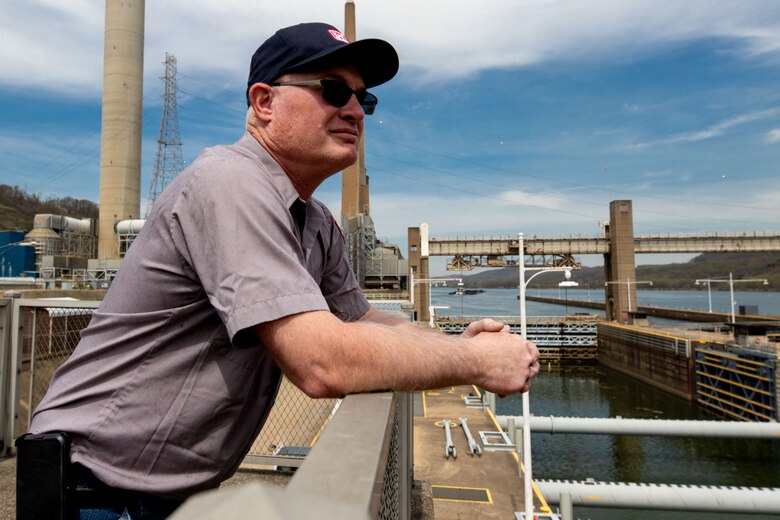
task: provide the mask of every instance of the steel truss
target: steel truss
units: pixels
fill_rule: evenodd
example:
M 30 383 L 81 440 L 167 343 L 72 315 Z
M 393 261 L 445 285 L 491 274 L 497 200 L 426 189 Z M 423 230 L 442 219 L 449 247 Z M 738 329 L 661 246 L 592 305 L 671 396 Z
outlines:
M 518 265 L 518 261 L 516 257 L 510 257 L 499 255 L 473 255 L 455 254 L 447 264 L 446 269 L 450 271 L 467 271 L 475 268 L 494 267 L 514 267 Z M 526 268 L 546 268 L 569 267 L 573 269 L 580 269 L 580 263 L 576 261 L 572 254 L 542 254 L 534 253 L 524 255 L 525 263 Z
M 725 351 L 706 348 L 697 348 L 695 365 L 697 394 L 697 402 L 714 412 L 742 420 L 753 421 L 770 421 L 780 419 L 778 408 L 778 391 L 777 354 L 771 354 L 744 348 L 732 347 Z

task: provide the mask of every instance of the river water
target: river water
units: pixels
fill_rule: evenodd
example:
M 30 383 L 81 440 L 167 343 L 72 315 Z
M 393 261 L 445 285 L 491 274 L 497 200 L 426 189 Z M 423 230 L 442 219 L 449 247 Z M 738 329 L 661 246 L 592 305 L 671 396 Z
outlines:
M 589 478 L 606 481 L 723 486 L 747 486 L 780 488 L 780 441 L 595 435 L 533 433 L 532 440 L 534 478 L 582 480 Z M 696 405 L 603 367 L 545 367 L 535 381 L 530 395 L 531 413 L 539 415 L 676 419 L 713 419 Z M 489 289 L 483 294 L 460 296 L 447 294 L 453 289 L 433 288 L 431 305 L 450 307 L 436 310 L 438 314 L 477 316 L 518 316 L 519 310 L 515 289 Z M 576 506 L 575 516 L 582 519 L 605 520 L 701 520 L 705 519 L 762 520 L 779 517 L 768 515 L 745 515 L 591 508 Z M 638 295 L 638 304 L 708 310 L 707 291 L 640 291 Z M 758 305 L 761 314 L 780 315 L 780 292 L 734 292 L 738 305 Z M 520 396 L 511 396 L 497 401 L 497 413 L 503 415 L 522 415 Z M 528 315 L 562 315 L 568 310 L 561 306 L 528 302 Z M 729 294 L 712 291 L 713 311 L 730 312 Z M 569 298 L 604 300 L 602 291 L 569 290 Z M 538 295 L 559 297 L 556 289 L 539 291 Z M 570 307 L 568 313 L 586 311 Z

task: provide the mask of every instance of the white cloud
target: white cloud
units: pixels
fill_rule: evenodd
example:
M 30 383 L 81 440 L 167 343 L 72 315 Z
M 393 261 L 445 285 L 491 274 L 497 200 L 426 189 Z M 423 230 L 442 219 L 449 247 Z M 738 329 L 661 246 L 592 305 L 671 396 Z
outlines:
M 761 210 L 768 210 L 775 214 L 775 222 L 780 222 L 780 210 L 776 201 L 780 200 L 780 189 L 774 189 L 776 190 L 768 189 L 770 190 L 758 192 L 754 195 L 753 202 L 754 205 Z
M 529 193 L 518 190 L 510 190 L 497 195 L 497 202 L 502 206 L 516 205 L 539 208 L 552 209 L 559 209 L 564 201 L 566 200 L 560 197 L 550 196 L 542 194 Z
M 769 143 L 773 143 L 780 142 L 780 129 L 772 129 L 767 133 L 766 137 L 766 141 Z
M 733 48 L 750 56 L 780 54 L 780 30 L 775 22 L 779 6 L 774 0 L 715 3 L 705 0 L 660 4 L 651 0 L 597 0 L 573 3 L 565 0 L 468 2 L 456 0 L 373 2 L 357 0 L 358 37 L 382 37 L 392 42 L 401 54 L 402 76 L 408 81 L 434 81 L 469 76 L 486 69 L 517 67 L 552 60 L 623 60 L 672 43 L 707 38 L 731 39 Z M 159 76 L 165 51 L 178 57 L 181 72 L 220 84 L 244 81 L 249 57 L 259 43 L 277 28 L 304 21 L 321 20 L 339 26 L 343 25 L 343 1 L 304 0 L 297 2 L 249 4 L 242 0 L 173 0 L 166 2 L 146 2 L 145 41 L 146 84 Z M 0 85 L 49 89 L 99 96 L 102 73 L 104 4 L 81 0 L 61 2 L 50 0 L 27 0 L 23 2 L 3 2 L 0 12 Z
M 701 141 L 710 139 L 724 135 L 729 130 L 735 127 L 774 116 L 780 113 L 780 107 L 744 114 L 727 119 L 702 130 L 683 133 L 659 140 L 631 145 L 630 148 L 642 148 L 657 145 L 661 145 Z

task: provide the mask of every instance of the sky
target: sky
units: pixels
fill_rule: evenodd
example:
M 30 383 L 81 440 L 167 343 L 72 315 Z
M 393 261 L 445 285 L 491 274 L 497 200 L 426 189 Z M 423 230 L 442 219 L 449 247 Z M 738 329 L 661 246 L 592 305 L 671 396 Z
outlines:
M 485 0 L 476 3 L 457 0 L 356 0 L 357 38 L 384 38 L 397 48 L 401 65 L 396 79 L 372 90 L 380 99 L 375 115 L 366 118 L 365 139 L 372 214 L 378 236 L 406 248 L 408 227 L 428 223 L 431 237 L 536 236 L 602 236 L 611 200 L 632 199 L 635 235 L 780 231 L 780 1 L 768 0 L 658 2 L 654 0 Z M 104 1 L 7 0 L 0 4 L 0 183 L 18 186 L 43 198 L 68 196 L 98 201 L 104 16 Z M 205 147 L 233 142 L 242 136 L 246 104 L 244 94 L 250 57 L 259 44 L 280 27 L 317 20 L 343 28 L 344 0 L 299 0 L 295 2 L 174 0 L 146 3 L 142 175 L 142 208 L 148 193 L 160 130 L 165 52 L 177 57 L 177 108 L 185 165 Z M 340 174 L 325 182 L 315 194 L 337 215 L 340 211 Z M 684 261 L 691 256 L 637 255 L 637 263 Z M 585 264 L 599 263 L 601 259 L 582 259 Z

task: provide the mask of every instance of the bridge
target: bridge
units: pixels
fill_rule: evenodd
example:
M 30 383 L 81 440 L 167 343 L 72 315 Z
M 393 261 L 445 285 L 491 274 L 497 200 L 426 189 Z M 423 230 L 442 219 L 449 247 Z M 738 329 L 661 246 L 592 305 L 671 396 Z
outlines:
M 635 236 L 633 242 L 634 254 L 757 252 L 780 251 L 780 232 L 751 231 L 753 232 L 728 232 L 685 234 L 652 234 Z M 514 237 L 481 237 L 448 239 L 430 238 L 428 244 L 430 256 L 471 257 L 470 267 L 490 267 L 493 257 L 518 256 L 518 237 Z M 568 236 L 548 237 L 524 236 L 525 255 L 563 255 L 608 254 L 610 250 L 610 241 L 608 237 L 590 236 Z M 516 265 L 516 261 L 510 260 L 508 265 Z M 505 260 L 501 265 L 506 266 Z
M 719 253 L 780 252 L 780 232 L 755 231 L 682 234 L 662 234 L 634 235 L 632 200 L 618 200 L 610 203 L 610 221 L 604 228 L 604 236 L 557 236 L 550 237 L 524 236 L 522 256 L 525 266 L 579 266 L 573 255 L 598 254 L 604 255 L 606 318 L 626 323 L 631 320 L 629 309 L 636 309 L 636 290 L 631 291 L 631 285 L 636 283 L 635 255 L 667 253 Z M 470 270 L 474 268 L 518 266 L 520 237 L 480 237 L 447 239 L 429 238 L 427 224 L 409 229 L 409 280 L 429 279 L 429 256 L 450 256 L 447 266 L 448 270 Z M 429 309 L 420 303 L 429 301 L 430 287 L 426 284 L 416 285 L 412 280 L 409 290 L 414 292 L 415 312 L 416 319 L 426 322 L 429 318 Z

